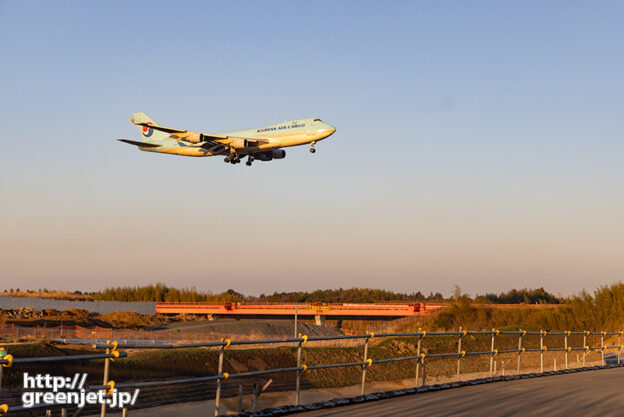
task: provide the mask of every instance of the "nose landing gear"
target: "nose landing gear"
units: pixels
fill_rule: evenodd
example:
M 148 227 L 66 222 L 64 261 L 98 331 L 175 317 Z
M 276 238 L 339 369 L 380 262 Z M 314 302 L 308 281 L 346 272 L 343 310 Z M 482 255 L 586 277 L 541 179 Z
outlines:
M 316 152 L 315 145 L 316 142 L 312 141 L 314 142 L 311 142 L 311 146 L 310 151 L 311 153 L 315 153 Z

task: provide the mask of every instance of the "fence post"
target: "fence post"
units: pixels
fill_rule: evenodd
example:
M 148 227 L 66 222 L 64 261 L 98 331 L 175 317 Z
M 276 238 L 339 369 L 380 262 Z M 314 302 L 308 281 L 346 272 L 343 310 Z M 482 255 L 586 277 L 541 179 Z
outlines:
M 604 341 L 604 337 L 606 334 L 605 330 L 604 332 L 603 330 L 601 333 L 601 353 L 602 365 L 605 366 L 605 352 Z
M 617 361 L 618 365 L 622 362 L 620 361 L 622 348 L 621 341 L 621 336 L 623 332 L 619 330 L 618 335 L 618 347 L 619 345 L 618 352 Z
M 106 358 L 104 362 L 103 384 L 103 385 L 107 385 L 108 383 L 110 358 Z M 106 413 L 106 406 L 107 408 L 106 402 L 103 402 L 101 406 L 101 417 L 105 417 Z M 110 354 L 110 349 L 106 347 L 106 354 Z M 108 344 L 111 341 L 107 341 L 107 346 Z
M 417 355 L 419 358 L 417 361 L 416 365 L 415 380 L 415 384 L 417 388 L 418 386 L 418 380 L 420 367 L 421 357 L 420 359 L 421 353 L 421 341 L 424 336 L 426 333 L 426 331 L 424 332 L 423 333 L 419 327 L 418 333 L 419 332 L 418 340 L 417 345 Z
M 461 358 L 465 355 L 465 352 L 462 352 L 462 336 L 466 334 L 466 331 L 462 329 L 461 325 L 459 329 L 458 344 L 458 352 L 457 365 L 456 380 L 459 381 L 460 379 L 460 362 Z
M 425 355 L 423 354 L 421 354 L 422 362 L 422 384 L 423 386 L 426 385 L 426 368 Z
M 491 337 L 491 349 L 489 375 L 491 378 L 493 375 L 493 366 L 494 358 L 495 338 L 495 330 L 493 327 Z
M 570 331 L 566 331 L 565 334 L 564 338 L 565 348 L 565 368 L 567 371 L 568 367 L 568 355 L 569 351 L 568 346 L 568 335 L 570 335 Z
M 586 344 L 587 334 L 590 333 L 586 330 L 584 331 L 583 342 L 583 367 L 587 366 L 586 365 L 586 353 L 588 349 L 587 348 L 587 342 Z
M 367 336 L 365 339 L 364 351 L 363 362 L 367 362 L 368 358 L 368 351 L 369 339 L 373 337 L 374 337 L 374 333 L 373 333 L 368 332 Z M 365 382 L 366 378 L 367 364 L 363 364 L 365 365 L 362 365 L 362 374 L 361 391 L 361 395 L 365 395 Z
M 307 341 L 307 335 L 298 335 L 300 336 L 302 340 L 300 341 L 298 345 L 297 356 L 297 368 L 301 368 L 302 345 L 304 343 Z M 303 372 L 299 369 L 297 370 L 296 379 L 296 405 L 300 405 L 300 384 L 301 372 Z
M 525 333 L 526 335 L 526 331 L 522 330 L 521 329 L 519 333 L 518 344 L 518 349 L 517 368 L 517 374 L 520 374 L 521 362 L 521 355 L 523 351 L 522 344 L 522 338 Z
M 543 364 L 544 346 L 543 344 L 544 330 L 540 330 L 540 372 L 543 373 L 544 371 Z
M 223 369 L 224 352 L 225 348 L 231 344 L 231 339 L 222 339 L 223 344 L 221 345 L 219 353 L 218 366 L 218 374 L 216 394 L 215 403 L 215 408 L 214 415 L 218 416 L 220 412 L 220 397 L 221 391 L 222 379 L 225 379 L 230 375 L 226 373 L 222 373 Z

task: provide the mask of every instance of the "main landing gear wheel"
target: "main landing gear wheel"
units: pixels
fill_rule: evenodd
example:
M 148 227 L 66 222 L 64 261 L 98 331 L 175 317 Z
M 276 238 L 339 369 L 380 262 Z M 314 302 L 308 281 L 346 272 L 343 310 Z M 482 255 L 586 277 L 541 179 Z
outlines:
M 253 161 L 254 161 L 254 158 L 250 155 L 247 160 L 246 163 L 247 166 L 251 166 Z
M 316 152 L 315 147 L 315 142 L 311 142 L 311 146 L 310 151 L 311 153 L 315 153 Z

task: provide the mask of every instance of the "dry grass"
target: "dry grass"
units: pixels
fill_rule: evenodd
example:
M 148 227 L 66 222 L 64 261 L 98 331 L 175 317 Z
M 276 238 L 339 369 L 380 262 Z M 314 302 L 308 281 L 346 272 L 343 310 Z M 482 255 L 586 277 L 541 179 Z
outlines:
M 0 291 L 0 295 L 18 297 L 35 297 L 51 299 L 69 300 L 78 301 L 93 301 L 94 299 L 91 294 L 80 294 L 59 290 L 49 290 L 45 289 L 41 290 L 31 290 L 23 291 L 18 289 L 16 290 L 12 289 L 10 290 L 6 290 Z

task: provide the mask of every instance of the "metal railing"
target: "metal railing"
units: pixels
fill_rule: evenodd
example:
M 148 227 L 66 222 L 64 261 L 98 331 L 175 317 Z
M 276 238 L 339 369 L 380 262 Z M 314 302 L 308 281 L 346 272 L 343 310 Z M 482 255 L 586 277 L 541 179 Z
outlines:
M 304 373 L 323 369 L 361 367 L 361 379 L 360 392 L 363 396 L 366 390 L 367 370 L 373 365 L 405 361 L 415 361 L 414 382 L 416 387 L 426 384 L 426 361 L 444 358 L 456 359 L 455 379 L 460 380 L 462 361 L 467 357 L 489 357 L 489 376 L 496 372 L 495 356 L 503 354 L 515 354 L 517 358 L 517 373 L 520 374 L 522 358 L 526 353 L 540 353 L 540 372 L 544 374 L 544 355 L 548 352 L 564 352 L 565 369 L 569 369 L 568 355 L 572 352 L 583 352 L 582 365 L 586 367 L 586 358 L 589 353 L 599 351 L 601 355 L 601 363 L 605 366 L 605 355 L 610 354 L 617 354 L 617 364 L 621 362 L 621 353 L 624 349 L 621 343 L 622 332 L 558 331 L 502 331 L 494 329 L 490 331 L 468 331 L 461 329 L 453 332 L 428 332 L 421 330 L 414 333 L 390 333 L 378 334 L 370 333 L 358 335 L 342 336 L 309 337 L 305 335 L 295 338 L 264 340 L 237 340 L 223 339 L 217 342 L 177 343 L 152 345 L 127 343 L 121 344 L 115 341 L 93 345 L 99 349 L 106 349 L 106 353 L 82 355 L 24 358 L 14 358 L 10 355 L 0 358 L 0 388 L 2 383 L 2 368 L 17 365 L 42 362 L 104 359 L 103 384 L 87 386 L 90 391 L 104 390 L 110 394 L 113 389 L 150 387 L 205 382 L 216 382 L 215 407 L 214 414 L 219 415 L 221 411 L 221 390 L 224 380 L 284 373 L 296 373 L 295 382 L 295 403 L 299 406 L 301 399 L 301 378 Z M 218 363 L 216 375 L 151 381 L 116 383 L 109 379 L 109 367 L 112 360 L 129 356 L 117 349 L 179 349 L 181 348 L 218 348 Z M 296 366 L 234 373 L 224 372 L 224 358 L 226 349 L 237 346 L 262 345 L 284 345 L 295 344 L 297 348 Z M 361 361 L 327 364 L 305 364 L 302 360 L 302 350 L 306 343 L 317 342 L 340 341 L 343 340 L 363 340 L 363 353 Z M 376 359 L 369 357 L 369 345 L 371 340 L 383 338 L 416 338 L 416 355 Z M 453 352 L 428 352 L 423 348 L 422 343 L 425 339 L 434 337 L 456 337 L 457 350 Z M 491 337 L 490 350 L 478 351 L 467 351 L 462 349 L 462 341 L 468 336 Z M 496 349 L 496 338 L 503 335 L 517 336 L 518 349 Z M 544 343 L 545 336 L 563 336 L 563 347 L 547 347 Z M 0 407 L 0 416 L 10 413 L 31 409 L 23 406 L 9 406 L 5 404 Z M 523 347 L 523 339 L 528 336 L 539 336 L 539 347 Z M 569 336 L 582 336 L 582 346 L 570 346 Z M 587 339 L 591 336 L 599 337 L 600 345 L 587 345 Z M 605 345 L 606 337 L 617 338 L 617 345 Z M 48 409 L 61 406 L 53 404 L 43 404 L 36 407 Z M 106 415 L 106 404 L 101 408 L 101 417 Z

